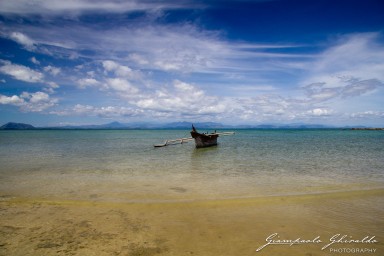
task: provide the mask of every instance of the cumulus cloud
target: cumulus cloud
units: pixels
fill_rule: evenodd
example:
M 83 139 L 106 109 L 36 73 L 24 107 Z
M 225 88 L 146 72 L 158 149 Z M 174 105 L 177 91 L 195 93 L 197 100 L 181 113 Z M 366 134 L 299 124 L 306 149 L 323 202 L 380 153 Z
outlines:
M 26 82 L 34 83 L 41 82 L 43 81 L 44 75 L 41 73 L 23 65 L 13 64 L 9 61 L 4 60 L 0 60 L 0 64 L 3 64 L 0 68 L 0 72 L 7 75 L 11 76 L 15 79 L 20 80 Z
M 33 93 L 23 92 L 21 96 L 26 102 L 27 103 L 22 106 L 22 110 L 28 112 L 40 112 L 54 106 L 58 101 L 57 99 L 52 99 L 47 93 L 41 92 L 37 92 Z
M 12 32 L 9 36 L 9 38 L 24 46 L 26 49 L 30 50 L 34 50 L 35 48 L 35 42 L 30 38 L 26 35 L 20 32 Z
M 42 92 L 39 91 L 34 93 L 24 92 L 19 96 L 15 95 L 11 96 L 1 95 L 0 93 L 0 104 L 17 106 L 20 107 L 20 110 L 26 112 L 40 112 L 54 106 L 58 101 L 58 100 L 54 98 L 50 98 L 49 94 Z
M 53 82 L 46 82 L 46 84 L 50 87 L 48 88 L 56 89 L 60 87 L 57 83 Z
M 44 66 L 44 71 L 49 73 L 54 76 L 58 75 L 61 71 L 61 69 L 60 68 L 54 67 L 50 65 L 49 65 L 45 67 Z
M 35 57 L 31 57 L 30 60 L 31 62 L 37 65 L 40 65 L 40 61 L 38 61 Z
M 191 84 L 186 83 L 179 80 L 174 80 L 172 86 L 158 90 L 153 93 L 145 95 L 137 101 L 132 101 L 133 104 L 142 109 L 150 110 L 159 112 L 176 113 L 182 113 L 184 116 L 211 115 L 222 113 L 227 109 L 227 105 L 220 101 L 217 97 L 208 95 L 202 90 Z
M 12 105 L 19 106 L 23 104 L 24 103 L 24 99 L 16 95 L 11 96 L 7 96 L 3 95 L 0 94 L 0 104 L 7 105 Z
M 107 60 L 100 62 L 103 72 L 99 72 L 97 75 L 94 71 L 81 71 L 86 73 L 88 77 L 75 80 L 77 85 L 81 89 L 85 89 L 89 87 L 93 87 L 102 91 L 107 91 L 116 95 L 120 97 L 127 98 L 138 97 L 140 92 L 140 88 L 142 76 L 140 71 L 129 68 L 128 66 L 122 65 L 114 61 Z M 84 67 L 79 67 L 79 69 L 84 69 Z
M 44 81 L 44 74 L 40 72 L 25 66 L 11 63 L 10 61 L 0 60 L 0 64 L 3 64 L 0 67 L 0 73 L 2 73 L 10 76 L 17 80 L 32 83 L 41 83 L 46 85 L 47 87 L 42 89 L 49 93 L 54 93 L 54 89 L 60 88 L 56 82 L 50 81 Z M 59 68 L 55 68 L 51 66 L 49 66 L 43 69 L 55 75 L 61 70 Z
M 130 54 L 129 55 L 129 59 L 141 66 L 145 66 L 149 64 L 149 60 L 145 58 L 145 57 L 140 54 L 136 53 L 132 53 Z
M 136 70 L 133 70 L 127 66 L 118 64 L 117 62 L 109 60 L 106 60 L 102 62 L 103 67 L 106 72 L 113 72 L 115 76 L 122 78 L 125 78 L 133 80 L 137 80 L 141 78 L 142 76 L 140 72 Z
M 102 84 L 97 80 L 93 78 L 82 78 L 83 79 L 79 79 L 77 82 L 79 88 L 84 89 L 88 87 L 100 86 L 98 85 Z
M 50 113 L 65 116 L 69 116 L 67 115 L 74 116 L 72 115 L 81 116 L 96 116 L 104 118 L 128 117 L 132 117 L 137 116 L 143 113 L 141 110 L 127 107 L 115 106 L 97 107 L 89 105 L 76 104 L 73 108 L 61 111 L 53 111 Z
M 384 111 L 373 111 L 369 110 L 371 111 L 358 112 L 352 113 L 351 112 L 350 117 L 355 118 L 383 118 L 384 116 Z
M 132 85 L 128 80 L 121 78 L 108 78 L 107 80 L 106 78 L 106 82 L 105 86 L 109 89 L 116 90 L 114 91 L 126 93 L 125 96 L 129 96 L 132 94 L 137 94 L 139 91 L 139 89 Z
M 309 110 L 308 113 L 313 116 L 328 116 L 333 112 L 327 109 L 317 108 L 315 109 Z

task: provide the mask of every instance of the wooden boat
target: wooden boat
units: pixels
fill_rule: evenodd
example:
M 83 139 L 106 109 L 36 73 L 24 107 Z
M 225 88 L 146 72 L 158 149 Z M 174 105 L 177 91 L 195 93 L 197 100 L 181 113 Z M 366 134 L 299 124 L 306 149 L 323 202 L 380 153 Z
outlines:
M 155 144 L 154 146 L 155 148 L 162 147 L 169 145 L 181 144 L 186 143 L 194 139 L 196 148 L 200 148 L 213 146 L 217 145 L 217 138 L 222 135 L 224 136 L 228 135 L 232 135 L 235 133 L 233 132 L 225 132 L 217 133 L 216 131 L 213 133 L 207 134 L 209 133 L 201 133 L 197 132 L 197 131 L 193 125 L 192 126 L 192 131 L 190 132 L 192 137 L 183 138 L 168 140 L 161 144 Z
M 196 148 L 202 148 L 206 147 L 215 146 L 217 145 L 217 139 L 219 136 L 220 135 L 215 132 L 210 134 L 198 133 L 194 126 L 192 124 L 192 131 L 190 132 L 192 137 L 195 140 L 195 144 Z

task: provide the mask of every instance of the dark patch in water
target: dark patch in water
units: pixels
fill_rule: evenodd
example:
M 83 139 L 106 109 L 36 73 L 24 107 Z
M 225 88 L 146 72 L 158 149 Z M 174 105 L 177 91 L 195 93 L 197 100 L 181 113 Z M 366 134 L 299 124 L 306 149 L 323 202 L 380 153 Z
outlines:
M 172 190 L 176 192 L 183 193 L 184 193 L 188 190 L 187 189 L 180 187 L 172 187 L 168 189 Z

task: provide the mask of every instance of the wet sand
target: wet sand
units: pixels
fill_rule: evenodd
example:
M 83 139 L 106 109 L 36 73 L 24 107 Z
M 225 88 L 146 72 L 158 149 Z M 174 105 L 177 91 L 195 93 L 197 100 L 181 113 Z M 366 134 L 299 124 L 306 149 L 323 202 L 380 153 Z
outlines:
M 117 202 L 98 200 L 97 195 L 92 195 L 86 200 L 68 200 L 57 198 L 46 198 L 0 195 L 0 255 L 178 255 L 246 255 L 303 255 L 307 256 L 326 255 L 384 255 L 384 189 L 365 190 L 282 196 L 268 196 L 244 198 L 158 202 Z M 319 235 L 323 242 L 319 244 L 311 243 L 295 245 L 269 245 L 257 253 L 256 249 L 266 243 L 266 238 L 273 233 L 278 233 L 282 239 L 301 239 L 312 240 Z M 378 242 L 371 244 L 355 243 L 334 245 L 324 250 L 320 250 L 334 234 L 347 235 L 359 240 L 367 236 L 374 236 Z M 364 248 L 375 249 L 375 252 L 358 253 L 342 252 L 332 252 L 329 248 Z M 174 187 L 175 192 L 183 193 L 182 187 Z

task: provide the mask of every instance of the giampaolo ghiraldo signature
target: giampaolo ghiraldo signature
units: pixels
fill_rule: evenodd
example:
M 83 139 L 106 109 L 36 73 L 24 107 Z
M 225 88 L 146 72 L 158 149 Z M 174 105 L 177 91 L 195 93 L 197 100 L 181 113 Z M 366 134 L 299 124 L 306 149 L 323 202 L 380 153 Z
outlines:
M 366 245 L 378 243 L 375 236 L 367 236 L 360 238 L 354 238 L 348 235 L 336 234 L 332 236 L 332 237 L 328 239 L 323 241 L 320 236 L 316 236 L 315 238 L 311 239 L 298 238 L 294 239 L 281 239 L 278 233 L 273 233 L 265 239 L 266 243 L 255 250 L 258 252 L 270 245 L 288 245 L 288 246 L 308 244 L 324 244 L 321 250 L 328 248 L 335 244 L 362 244 Z

